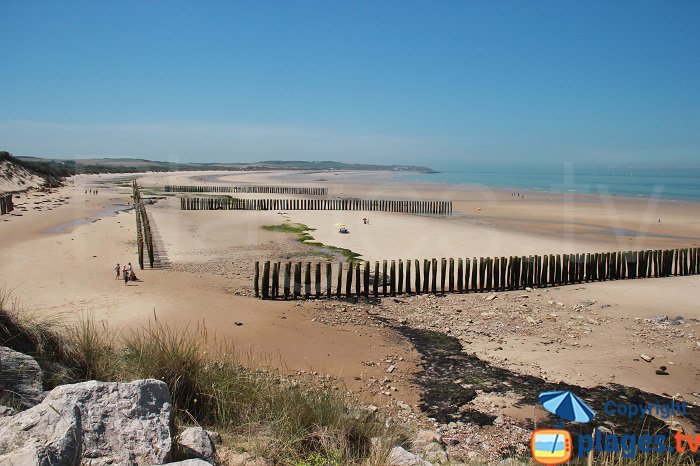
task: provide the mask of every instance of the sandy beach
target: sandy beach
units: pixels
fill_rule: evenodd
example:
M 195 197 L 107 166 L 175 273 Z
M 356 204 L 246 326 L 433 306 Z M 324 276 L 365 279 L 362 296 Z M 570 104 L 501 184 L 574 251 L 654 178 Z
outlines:
M 406 403 L 410 416 L 431 424 L 419 410 L 425 390 L 417 380 L 426 357 L 397 329 L 402 326 L 444 332 L 460 341 L 465 351 L 508 371 L 586 387 L 614 383 L 699 404 L 700 396 L 700 281 L 697 276 L 584 284 L 540 290 L 507 292 L 487 301 L 484 294 L 389 298 L 376 305 L 323 301 L 263 301 L 252 297 L 253 262 L 259 260 L 320 257 L 318 249 L 297 242 L 292 234 L 267 231 L 260 227 L 288 222 L 309 225 L 316 241 L 354 251 L 366 260 L 406 259 L 629 250 L 648 248 L 697 247 L 700 242 L 700 203 L 541 193 L 528 193 L 525 199 L 514 198 L 509 191 L 401 182 L 382 172 L 180 172 L 138 174 L 144 194 L 158 199 L 146 207 L 154 230 L 159 267 L 135 271 L 141 281 L 126 286 L 114 277 L 114 264 L 136 263 L 136 228 L 127 181 L 133 176 L 101 175 L 77 176 L 50 194 L 31 192 L 19 196 L 14 214 L 0 218 L 0 281 L 28 310 L 69 320 L 87 313 L 113 330 L 145 324 L 155 316 L 171 324 L 206 327 L 213 348 L 225 341 L 235 345 L 251 364 L 269 364 L 288 372 L 331 376 L 370 403 L 401 410 Z M 178 197 L 161 193 L 164 184 L 262 184 L 329 187 L 329 195 L 369 198 L 453 200 L 455 215 L 445 218 L 381 212 L 295 211 L 180 211 Z M 514 415 L 513 403 L 478 408 Z M 669 367 L 669 376 L 656 376 L 653 369 L 662 364 Z M 345 223 L 351 234 L 339 235 L 335 223 Z M 654 357 L 652 364 L 639 359 L 640 353 Z M 244 197 L 281 197 L 285 196 L 240 194 Z M 99 189 L 98 195 L 85 194 L 85 189 Z M 679 316 L 680 324 L 668 323 Z

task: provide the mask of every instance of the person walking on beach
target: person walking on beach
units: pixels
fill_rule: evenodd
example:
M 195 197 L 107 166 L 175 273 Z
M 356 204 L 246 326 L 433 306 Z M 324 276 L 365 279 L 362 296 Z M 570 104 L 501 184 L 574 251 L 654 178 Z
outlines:
M 117 280 L 120 279 L 121 272 L 121 268 L 119 263 L 117 263 L 115 269 L 114 269 L 116 272 L 116 278 Z
M 126 265 L 124 265 L 122 271 L 124 283 L 128 286 L 129 277 L 129 273 Z

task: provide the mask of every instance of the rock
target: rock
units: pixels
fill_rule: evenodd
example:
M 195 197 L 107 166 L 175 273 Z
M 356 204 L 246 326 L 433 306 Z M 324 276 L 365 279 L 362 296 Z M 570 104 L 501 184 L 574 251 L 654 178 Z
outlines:
M 425 459 L 431 462 L 444 463 L 448 462 L 448 456 L 443 442 L 441 437 L 437 432 L 429 430 L 423 430 L 418 432 L 413 443 L 414 449 L 422 454 Z
M 484 300 L 489 301 L 496 299 L 497 295 L 496 294 L 492 294 L 485 297 Z
M 111 383 L 92 381 L 60 386 L 51 391 L 40 406 L 48 405 L 61 416 L 67 416 L 75 406 L 79 407 L 82 435 L 83 463 L 93 466 L 113 464 L 162 464 L 170 459 L 172 444 L 170 429 L 172 417 L 172 404 L 167 385 L 160 380 L 139 380 L 129 383 Z
M 0 391 L 19 403 L 25 408 L 34 406 L 41 402 L 43 395 L 42 371 L 39 365 L 34 358 L 6 347 L 0 345 Z
M 442 440 L 440 434 L 434 431 L 430 430 L 420 430 L 416 435 L 416 437 L 413 443 L 419 448 L 429 443 L 434 442 L 441 442 Z
M 390 365 L 386 370 L 387 373 L 391 373 L 395 370 L 395 366 L 394 365 Z
M 211 440 L 215 445 L 219 445 L 222 444 L 222 440 L 221 436 L 218 432 L 207 430 L 206 431 L 206 432 Z
M 654 358 L 654 357 L 646 355 L 647 354 L 642 354 L 641 353 L 640 358 L 647 362 L 651 362 Z
M 15 410 L 13 408 L 4 406 L 0 406 L 0 417 L 8 416 L 12 416 L 16 414 Z
M 179 435 L 177 441 L 182 448 L 183 452 L 189 457 L 193 458 L 202 459 L 212 464 L 215 463 L 216 454 L 214 445 L 208 433 L 200 427 L 191 427 L 183 430 Z
M 81 415 L 80 410 L 75 404 L 62 406 L 60 411 L 55 409 L 51 402 L 45 402 L 9 418 L 4 418 L 0 430 L 0 465 L 32 465 L 49 466 L 53 465 L 78 466 L 81 461 L 81 446 L 83 438 L 81 427 Z
M 424 460 L 418 456 L 405 450 L 404 448 L 396 446 L 392 449 L 389 455 L 388 460 L 388 466 L 432 466 L 432 464 Z
M 655 371 L 656 375 L 669 375 L 669 373 L 667 371 L 659 369 L 658 369 Z

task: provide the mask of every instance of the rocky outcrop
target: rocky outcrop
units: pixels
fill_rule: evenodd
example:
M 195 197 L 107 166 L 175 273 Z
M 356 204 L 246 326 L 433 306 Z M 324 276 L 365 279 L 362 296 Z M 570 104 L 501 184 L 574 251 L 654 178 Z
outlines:
M 34 406 L 41 402 L 43 390 L 42 373 L 40 366 L 34 358 L 6 347 L 0 345 L 0 394 L 9 399 L 27 408 Z
M 80 464 L 82 440 L 80 411 L 76 405 L 64 408 L 62 412 L 56 411 L 50 403 L 43 403 L 11 417 L 5 417 L 0 425 L 0 465 L 36 465 L 41 466 L 64 465 L 76 465 Z
M 208 432 L 200 427 L 191 427 L 183 430 L 178 437 L 178 442 L 184 454 L 191 458 L 201 459 L 213 464 L 215 463 L 216 455 L 214 444 Z
M 432 464 L 424 460 L 419 456 L 408 451 L 401 447 L 394 447 L 391 451 L 388 460 L 388 464 L 391 466 L 433 466 Z
M 99 466 L 117 464 L 146 465 L 166 463 L 170 459 L 172 444 L 170 432 L 172 420 L 172 404 L 167 385 L 159 380 L 139 380 L 129 383 L 107 383 L 93 381 L 58 387 L 49 393 L 42 403 L 15 416 L 3 418 L 3 425 L 0 431 L 0 464 L 81 465 Z

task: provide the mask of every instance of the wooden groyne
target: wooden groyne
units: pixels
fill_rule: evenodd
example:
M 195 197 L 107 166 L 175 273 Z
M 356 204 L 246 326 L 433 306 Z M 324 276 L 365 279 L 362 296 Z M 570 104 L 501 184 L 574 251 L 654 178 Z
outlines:
M 4 215 L 9 213 L 14 210 L 12 193 L 7 194 L 5 193 L 0 193 L 0 215 Z
M 452 214 L 452 201 L 385 200 L 378 200 L 347 198 L 343 199 L 253 199 L 185 197 L 180 199 L 180 210 L 322 210 L 395 212 L 417 214 L 448 215 Z
M 154 258 L 153 241 L 150 223 L 144 204 L 141 198 L 139 187 L 134 179 L 132 186 L 137 228 L 137 250 L 140 269 L 144 269 L 144 244 L 147 252 L 150 267 L 153 268 L 154 264 Z
M 338 263 L 334 266 L 331 262 L 266 262 L 255 262 L 254 283 L 255 296 L 263 299 L 338 298 L 393 296 L 407 294 L 423 294 L 485 292 L 514 290 L 530 287 L 548 287 L 598 281 L 691 275 L 700 273 L 700 248 L 573 254 L 541 255 L 525 256 L 404 260 Z
M 328 188 L 310 187 L 296 187 L 274 186 L 205 186 L 183 185 L 165 185 L 165 192 L 190 192 L 201 193 L 205 192 L 220 193 L 250 193 L 273 194 L 319 195 L 328 195 Z

